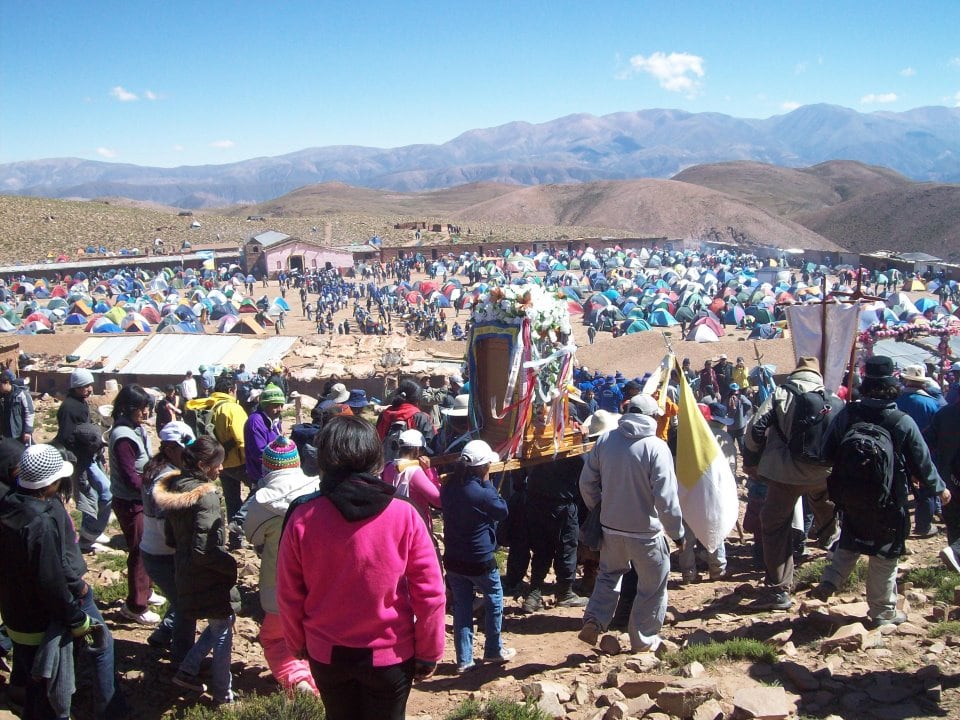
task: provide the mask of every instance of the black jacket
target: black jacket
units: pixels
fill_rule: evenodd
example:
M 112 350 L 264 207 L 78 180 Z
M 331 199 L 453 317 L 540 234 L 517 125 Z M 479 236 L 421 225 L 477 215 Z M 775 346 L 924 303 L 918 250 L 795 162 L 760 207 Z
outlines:
M 175 578 L 178 595 L 178 608 L 188 617 L 196 619 L 224 618 L 236 613 L 239 608 L 239 595 L 235 586 L 237 579 L 237 565 L 235 559 L 225 550 L 225 528 L 221 508 L 221 495 L 216 485 L 204 479 L 186 473 L 162 476 L 153 487 L 153 496 L 158 510 L 164 513 L 166 542 L 175 549 Z
M 43 634 L 51 622 L 58 622 L 67 627 L 76 628 L 84 625 L 87 617 L 81 608 L 80 599 L 85 588 L 83 577 L 86 567 L 76 543 L 72 522 L 59 499 L 43 499 L 14 490 L 0 500 L 0 565 L 4 579 L 0 586 L 0 611 L 8 628 L 17 633 Z
M 74 431 L 78 425 L 90 422 L 90 410 L 85 400 L 76 397 L 72 394 L 68 394 L 58 409 L 57 414 L 58 432 L 55 440 L 69 450 L 76 452 L 73 446 L 74 440 Z

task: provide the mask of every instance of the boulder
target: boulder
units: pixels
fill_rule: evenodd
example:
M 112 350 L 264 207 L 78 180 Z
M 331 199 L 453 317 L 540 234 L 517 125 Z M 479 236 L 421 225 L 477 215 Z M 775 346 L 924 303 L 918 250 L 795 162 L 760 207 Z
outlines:
M 756 687 L 743 688 L 736 693 L 734 698 L 735 716 L 739 718 L 762 720 L 780 720 L 789 716 L 793 712 L 783 687 L 774 687 L 758 686 Z
M 783 662 L 778 665 L 780 670 L 794 687 L 801 692 L 806 692 L 818 690 L 820 686 L 820 682 L 808 668 L 796 662 Z
M 827 654 L 836 650 L 852 651 L 859 650 L 862 646 L 867 633 L 866 629 L 862 623 L 856 622 L 839 628 L 832 636 L 821 643 L 821 653 Z
M 717 700 L 711 699 L 705 702 L 694 711 L 693 720 L 723 720 L 724 716 L 724 712 L 723 708 Z
M 671 684 L 659 691 L 656 696 L 656 704 L 663 711 L 681 718 L 692 718 L 693 714 L 697 708 L 709 699 L 718 699 L 717 684 L 713 681 L 698 679 L 682 679 Z
M 561 703 L 569 702 L 572 696 L 572 692 L 568 686 L 560 683 L 548 681 L 538 681 L 524 685 L 521 689 L 525 699 L 537 701 L 547 695 L 555 695 Z

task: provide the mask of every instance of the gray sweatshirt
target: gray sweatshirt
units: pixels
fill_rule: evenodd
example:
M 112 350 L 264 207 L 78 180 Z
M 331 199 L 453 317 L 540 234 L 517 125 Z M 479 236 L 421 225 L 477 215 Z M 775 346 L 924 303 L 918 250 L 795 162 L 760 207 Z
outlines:
M 677 483 L 672 456 L 666 443 L 656 437 L 656 419 L 649 416 L 629 412 L 620 419 L 618 428 L 600 437 L 592 451 L 586 457 L 579 481 L 580 492 L 588 508 L 593 508 L 602 498 L 601 523 L 605 531 L 653 540 L 663 531 L 672 539 L 679 540 L 683 535 L 682 521 L 677 492 Z

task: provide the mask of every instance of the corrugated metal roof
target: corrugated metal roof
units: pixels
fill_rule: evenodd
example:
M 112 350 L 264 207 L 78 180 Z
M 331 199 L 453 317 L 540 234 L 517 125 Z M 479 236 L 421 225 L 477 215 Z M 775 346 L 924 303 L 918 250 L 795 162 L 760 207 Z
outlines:
M 73 353 L 79 356 L 81 361 L 87 360 L 92 361 L 104 360 L 103 372 L 111 373 L 130 356 L 135 353 L 137 349 L 145 340 L 144 336 L 130 335 L 122 336 L 96 336 L 87 338 Z
M 127 364 L 119 368 L 117 372 L 133 374 L 183 376 L 189 368 L 196 373 L 200 365 L 237 365 L 244 362 L 248 367 L 255 368 L 269 361 L 281 359 L 297 340 L 297 337 L 283 336 L 255 339 L 232 335 L 195 335 L 174 333 L 152 336 Z
M 268 230 L 253 236 L 252 239 L 258 242 L 265 248 L 279 243 L 291 238 L 291 236 L 281 232 L 273 230 Z

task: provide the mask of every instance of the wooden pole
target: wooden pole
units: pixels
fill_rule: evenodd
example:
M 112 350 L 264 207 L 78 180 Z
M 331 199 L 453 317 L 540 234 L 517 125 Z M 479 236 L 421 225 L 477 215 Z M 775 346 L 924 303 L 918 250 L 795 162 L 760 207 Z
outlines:
M 820 364 L 821 373 L 825 373 L 828 347 L 827 322 L 827 279 L 825 274 L 821 279 L 821 306 L 822 310 L 821 317 L 821 341 Z

